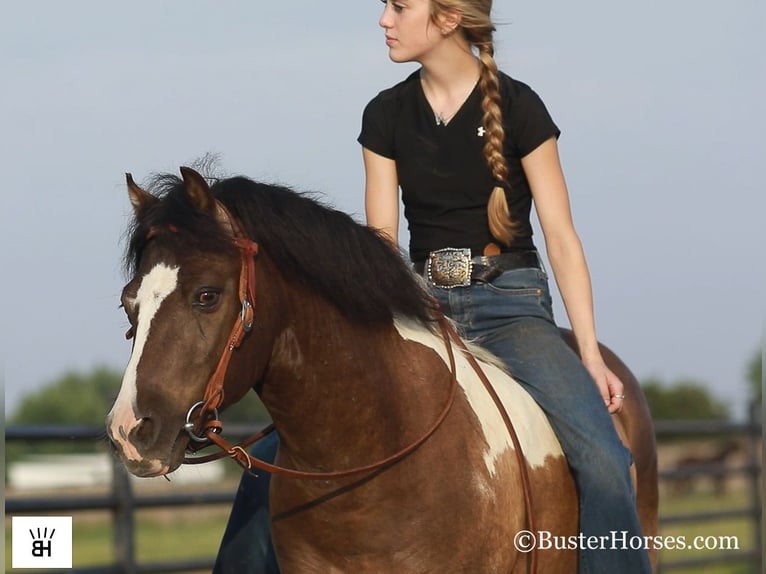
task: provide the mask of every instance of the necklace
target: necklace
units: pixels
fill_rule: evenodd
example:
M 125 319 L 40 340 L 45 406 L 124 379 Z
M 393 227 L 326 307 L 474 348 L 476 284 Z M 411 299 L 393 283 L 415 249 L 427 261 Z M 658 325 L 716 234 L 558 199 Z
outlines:
M 435 121 L 436 125 L 438 126 L 442 125 L 446 125 L 449 120 L 457 113 L 455 112 L 451 113 L 453 114 L 445 115 L 434 111 Z
M 449 121 L 456 115 L 476 88 L 478 82 L 478 78 L 469 86 L 463 86 L 462 90 L 458 91 L 450 97 L 446 97 L 444 99 L 438 98 L 443 101 L 446 108 L 454 110 L 450 113 L 444 113 L 435 111 L 435 107 L 428 95 L 430 90 L 427 84 L 421 77 L 421 88 L 424 96 L 433 112 L 436 126 L 446 126 Z M 445 93 L 445 97 L 449 95 L 449 93 Z M 458 105 L 454 104 L 459 101 Z M 445 104 L 449 104 L 448 108 Z

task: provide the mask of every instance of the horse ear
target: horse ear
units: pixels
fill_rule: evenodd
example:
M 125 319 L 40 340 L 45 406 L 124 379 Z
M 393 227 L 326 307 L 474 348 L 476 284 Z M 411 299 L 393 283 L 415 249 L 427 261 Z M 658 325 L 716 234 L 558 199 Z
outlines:
M 140 216 L 147 208 L 156 203 L 158 199 L 144 190 L 135 183 L 130 173 L 125 173 L 129 198 L 134 210 L 135 216 Z
M 225 208 L 215 199 L 206 181 L 199 173 L 192 169 L 187 167 L 180 167 L 187 197 L 190 202 L 197 210 L 212 215 L 228 235 L 235 236 L 233 224 L 229 215 Z
M 215 206 L 215 202 L 210 189 L 206 181 L 199 173 L 192 169 L 187 167 L 181 167 L 180 170 L 183 180 L 187 198 L 193 207 L 202 212 L 207 213 L 213 212 Z

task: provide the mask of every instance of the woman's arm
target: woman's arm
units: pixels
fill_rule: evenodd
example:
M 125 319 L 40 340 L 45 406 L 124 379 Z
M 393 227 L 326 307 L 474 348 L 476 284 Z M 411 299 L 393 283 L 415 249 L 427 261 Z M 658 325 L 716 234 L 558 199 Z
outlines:
M 396 248 L 398 241 L 399 209 L 398 179 L 395 161 L 375 153 L 363 147 L 363 156 L 365 172 L 365 205 L 366 217 L 368 225 L 381 231 Z
M 556 140 L 552 137 L 520 160 L 528 180 L 545 239 L 548 257 L 576 339 L 582 361 L 593 377 L 610 412 L 617 412 L 622 406 L 622 400 L 614 396 L 623 394 L 623 384 L 606 366 L 599 350 L 595 327 L 591 280 L 582 246 L 573 224 L 567 188 L 560 162 Z

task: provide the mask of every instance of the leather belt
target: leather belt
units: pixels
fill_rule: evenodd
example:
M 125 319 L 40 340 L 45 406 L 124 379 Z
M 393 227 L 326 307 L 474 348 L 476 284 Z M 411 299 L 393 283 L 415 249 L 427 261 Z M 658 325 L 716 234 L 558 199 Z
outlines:
M 541 268 L 538 252 L 534 250 L 513 251 L 491 256 L 481 256 L 471 257 L 471 248 L 446 248 L 430 252 L 427 260 L 414 263 L 414 270 L 419 274 L 424 275 L 433 286 L 444 288 L 464 287 L 476 282 L 489 283 L 504 272 L 512 269 L 529 268 Z

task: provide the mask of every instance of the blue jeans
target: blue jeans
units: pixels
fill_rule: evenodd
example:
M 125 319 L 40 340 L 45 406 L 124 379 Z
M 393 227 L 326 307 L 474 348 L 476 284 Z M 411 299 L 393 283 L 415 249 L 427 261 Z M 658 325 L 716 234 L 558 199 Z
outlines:
M 271 540 L 269 510 L 269 496 L 270 474 L 257 470 L 253 473 L 247 471 L 243 473 L 214 567 L 213 574 L 280 574 Z M 279 442 L 276 432 L 270 434 L 254 445 L 250 452 L 259 459 L 274 463 Z
M 641 534 L 630 477 L 631 455 L 620 441 L 594 382 L 578 357 L 563 340 L 554 322 L 546 273 L 531 268 L 506 271 L 490 284 L 479 283 L 453 289 L 434 288 L 433 292 L 445 314 L 457 322 L 462 335 L 483 346 L 504 361 L 511 373 L 545 411 L 560 442 L 574 476 L 580 500 L 580 531 L 586 536 L 609 536 L 612 531 L 625 532 L 626 540 Z M 243 478 L 222 544 L 214 574 L 228 574 L 230 560 L 246 560 L 238 553 L 244 550 L 237 540 L 250 540 L 251 547 L 245 551 L 249 570 L 235 569 L 244 574 L 275 574 L 279 571 L 262 550 L 267 545 L 261 537 L 268 529 L 267 503 L 268 474 L 258 479 Z M 651 573 L 648 556 L 645 550 L 585 550 L 580 550 L 579 569 L 580 574 Z M 257 489 L 247 485 L 252 479 L 261 484 Z M 251 515 L 242 517 L 244 511 Z
M 561 445 L 573 474 L 580 501 L 580 531 L 585 536 L 609 536 L 612 531 L 626 531 L 626 540 L 642 535 L 630 476 L 631 454 L 618 437 L 608 412 L 593 380 L 578 356 L 563 340 L 554 321 L 547 276 L 543 270 L 531 268 L 506 271 L 489 284 L 478 283 L 466 288 L 433 289 L 443 311 L 457 323 L 462 335 L 490 351 L 503 361 L 512 375 L 544 410 Z M 648 555 L 645 550 L 585 550 L 580 550 L 578 571 L 582 574 L 651 573 Z

